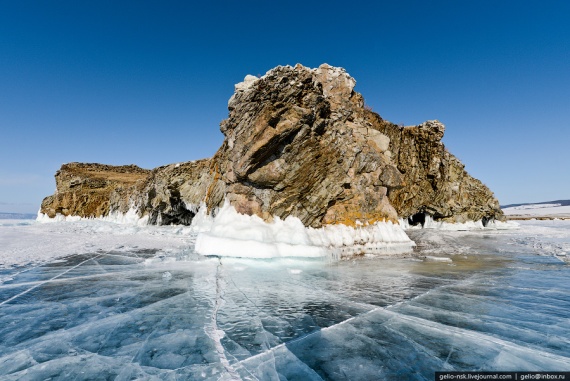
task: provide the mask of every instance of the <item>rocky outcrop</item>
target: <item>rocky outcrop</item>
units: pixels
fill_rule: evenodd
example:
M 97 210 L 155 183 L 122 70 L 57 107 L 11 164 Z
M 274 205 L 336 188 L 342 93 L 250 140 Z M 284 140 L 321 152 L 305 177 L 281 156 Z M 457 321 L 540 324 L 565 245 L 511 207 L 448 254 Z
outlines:
M 214 195 L 210 194 L 212 186 L 216 183 L 215 176 L 210 171 L 211 160 L 206 159 L 169 165 L 152 170 L 142 188 L 136 189 L 131 197 L 130 204 L 136 206 L 139 215 L 149 215 L 149 223 L 162 225 L 169 224 L 178 224 L 189 225 L 206 195 L 214 199 Z M 223 193 L 216 197 L 221 201 L 216 204 L 220 204 L 223 199 Z
M 400 216 L 412 218 L 418 215 L 427 214 L 437 221 L 456 223 L 482 220 L 484 225 L 490 220 L 503 218 L 498 201 L 487 187 L 478 180 L 473 178 L 465 171 L 464 166 L 457 158 L 448 152 L 441 141 L 445 128 L 443 124 L 437 121 L 428 121 L 420 125 L 411 127 L 400 127 L 388 122 L 383 122 L 382 130 L 390 137 L 390 154 L 403 178 L 403 186 L 392 191 L 388 197 Z M 373 118 L 379 117 L 369 114 Z
M 140 168 L 135 165 L 117 166 L 83 163 L 69 163 L 64 165 L 55 173 L 56 187 L 56 193 L 45 198 L 42 202 L 40 212 L 52 218 L 59 214 L 66 216 L 71 215 L 85 217 L 93 217 L 106 216 L 119 205 L 127 205 L 129 197 L 136 186 L 141 185 L 147 178 L 150 171 Z
M 356 221 L 367 223 L 384 220 L 397 220 L 398 215 L 386 196 L 388 188 L 401 186 L 402 178 L 393 164 L 384 154 L 388 140 L 386 136 L 363 123 L 363 98 L 352 90 L 356 82 L 341 69 L 324 65 L 313 71 L 299 65 L 295 67 L 278 67 L 246 87 L 240 86 L 229 103 L 230 115 L 221 125 L 226 140 L 214 158 L 220 165 L 220 172 L 226 185 L 226 196 L 239 213 L 259 215 L 264 218 L 296 216 L 307 226 L 318 227 L 329 224 L 355 225 Z
M 239 213 L 258 216 L 267 221 L 292 216 L 299 218 L 305 226 L 316 228 L 338 224 L 358 226 L 407 218 L 415 219 L 427 212 L 435 220 L 460 223 L 469 220 L 503 219 L 498 203 L 488 188 L 468 174 L 459 160 L 448 152 L 442 142 L 444 127 L 439 121 L 428 121 L 418 126 L 401 127 L 384 120 L 377 114 L 364 107 L 363 97 L 354 90 L 355 80 L 342 69 L 324 64 L 314 70 L 300 65 L 274 68 L 261 78 L 249 76 L 235 87 L 235 93 L 228 102 L 229 117 L 220 124 L 225 138 L 219 150 L 211 159 L 169 165 L 149 171 L 132 166 L 116 167 L 77 163 L 64 165 L 56 175 L 57 193 L 43 200 L 41 212 L 52 216 L 56 213 L 89 217 L 135 209 L 140 216 L 147 216 L 152 224 L 190 224 L 201 202 L 213 213 L 227 199 Z

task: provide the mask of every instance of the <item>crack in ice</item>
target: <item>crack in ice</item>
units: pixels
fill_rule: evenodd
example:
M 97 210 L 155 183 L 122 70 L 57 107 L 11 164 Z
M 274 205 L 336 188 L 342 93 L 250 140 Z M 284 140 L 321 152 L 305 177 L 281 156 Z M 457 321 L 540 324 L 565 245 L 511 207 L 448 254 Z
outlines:
M 213 340 L 216 351 L 224 368 L 230 376 L 232 380 L 242 380 L 238 373 L 230 364 L 221 341 L 225 334 L 223 331 L 218 328 L 217 321 L 217 316 L 219 311 L 225 303 L 223 296 L 224 286 L 222 276 L 222 262 L 220 257 L 219 262 L 216 268 L 216 273 L 215 277 L 216 285 L 216 293 L 214 307 L 210 321 L 211 324 L 210 329 L 205 328 L 205 334 Z
M 412 301 L 421 297 L 435 290 L 451 286 L 450 284 L 444 284 L 417 295 L 407 300 L 400 301 L 394 304 L 387 306 L 376 306 L 371 304 L 352 301 L 348 299 L 346 301 L 352 304 L 370 308 L 371 307 L 375 307 L 370 310 L 347 319 L 327 327 L 322 328 L 301 336 L 275 346 L 265 351 L 241 360 L 237 364 L 242 365 L 242 364 L 268 354 L 272 353 L 277 350 L 309 338 L 322 332 L 330 330 L 343 325 L 354 320 L 374 313 L 381 310 L 403 316 L 407 316 L 396 312 L 388 311 L 393 308 Z M 460 283 L 459 284 L 472 281 L 472 277 L 470 277 L 454 284 Z
M 32 291 L 38 287 L 51 281 L 53 281 L 89 261 L 95 260 L 105 254 L 100 254 L 96 256 L 83 261 L 80 263 L 72 267 L 53 277 L 45 281 L 39 283 L 20 293 L 15 295 L 8 299 L 0 302 L 0 306 L 8 303 Z

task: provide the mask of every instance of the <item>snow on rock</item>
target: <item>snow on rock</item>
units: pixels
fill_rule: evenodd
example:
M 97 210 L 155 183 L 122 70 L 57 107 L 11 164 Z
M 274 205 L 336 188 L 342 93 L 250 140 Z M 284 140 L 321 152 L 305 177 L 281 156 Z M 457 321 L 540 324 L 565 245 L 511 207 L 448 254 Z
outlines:
M 383 254 L 406 253 L 411 251 L 414 244 L 407 236 L 400 226 L 387 222 L 380 222 L 373 225 L 359 227 L 355 228 L 343 225 L 328 225 L 318 229 L 306 228 L 298 218 L 288 217 L 283 220 L 276 217 L 269 223 L 255 215 L 251 216 L 238 213 L 233 206 L 226 201 L 211 222 L 211 230 L 199 233 L 196 242 L 196 252 L 205 255 L 215 255 L 235 257 L 260 258 L 293 257 L 327 257 L 340 258 L 357 254 Z

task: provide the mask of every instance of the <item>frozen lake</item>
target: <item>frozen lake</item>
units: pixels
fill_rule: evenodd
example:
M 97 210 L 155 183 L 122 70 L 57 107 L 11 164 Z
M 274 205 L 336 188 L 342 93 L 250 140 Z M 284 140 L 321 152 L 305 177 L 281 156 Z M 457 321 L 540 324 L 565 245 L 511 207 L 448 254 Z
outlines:
M 526 221 L 519 230 L 461 232 L 418 230 L 408 232 L 418 245 L 415 257 L 386 259 L 362 258 L 350 261 L 331 262 L 320 259 L 286 259 L 262 260 L 203 257 L 193 252 L 194 234 L 179 227 L 123 227 L 96 221 L 55 224 L 0 224 L 0 379 L 10 380 L 433 380 L 435 371 L 452 370 L 511 371 L 533 370 L 566 371 L 570 362 L 570 221 Z

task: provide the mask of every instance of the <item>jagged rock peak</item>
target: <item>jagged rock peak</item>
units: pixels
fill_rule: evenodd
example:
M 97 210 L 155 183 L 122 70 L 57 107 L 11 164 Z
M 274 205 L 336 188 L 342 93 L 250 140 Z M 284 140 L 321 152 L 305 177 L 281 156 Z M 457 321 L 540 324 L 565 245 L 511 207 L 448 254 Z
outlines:
M 303 85 L 295 79 L 300 73 L 303 78 L 310 77 L 314 85 L 322 87 L 322 95 L 330 101 L 334 107 L 342 104 L 342 100 L 350 97 L 356 84 L 356 80 L 348 74 L 344 68 L 336 67 L 331 66 L 325 63 L 316 68 L 311 69 L 300 64 L 297 64 L 293 67 L 289 65 L 275 67 L 259 78 L 252 75 L 246 75 L 243 82 L 235 84 L 235 93 L 230 99 L 227 107 L 231 110 L 234 106 L 237 94 L 250 91 L 255 91 L 264 86 L 269 82 L 277 78 L 286 79 L 290 77 L 289 85 L 299 87 Z
M 326 96 L 330 91 L 338 87 L 348 88 L 351 92 L 356 84 L 356 80 L 348 74 L 344 68 L 338 67 L 334 67 L 325 63 L 316 68 L 309 68 L 297 63 L 294 67 L 288 65 L 282 66 L 278 66 L 269 70 L 265 75 L 258 77 L 249 74 L 245 76 L 244 81 L 235 85 L 235 91 L 247 91 L 259 80 L 280 76 L 284 73 L 292 71 L 313 73 L 315 81 L 324 85 L 329 85 L 323 87 Z
M 353 90 L 356 81 L 343 70 L 325 64 L 316 69 L 310 69 L 301 65 L 276 67 L 258 80 L 246 77 L 247 86 L 239 84 L 230 102 L 229 117 L 220 125 L 226 140 L 214 158 L 219 164 L 220 173 L 226 185 L 225 194 L 238 211 L 245 214 L 256 214 L 264 218 L 294 216 L 313 227 L 338 223 L 353 225 L 358 221 L 371 223 L 386 219 L 396 221 L 397 215 L 386 199 L 387 186 L 395 185 L 399 181 L 396 169 L 384 155 L 389 145 L 389 138 L 364 120 L 362 97 Z
M 445 125 L 437 120 L 429 120 L 417 126 L 420 129 L 429 130 L 427 131 L 431 130 L 435 137 L 439 140 L 443 138 L 445 130 Z

